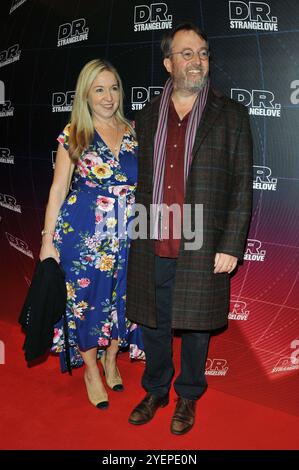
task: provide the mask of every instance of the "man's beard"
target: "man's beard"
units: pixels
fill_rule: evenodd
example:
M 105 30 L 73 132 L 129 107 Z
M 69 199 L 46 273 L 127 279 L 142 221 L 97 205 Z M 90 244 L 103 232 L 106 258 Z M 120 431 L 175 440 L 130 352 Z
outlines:
M 208 73 L 203 74 L 203 73 L 202 69 L 198 66 L 191 66 L 190 65 L 189 70 L 199 70 L 201 73 L 196 80 L 188 80 L 188 68 L 185 75 L 181 74 L 175 78 L 175 88 L 181 91 L 187 92 L 191 94 L 197 93 L 202 90 L 205 86 L 208 80 Z

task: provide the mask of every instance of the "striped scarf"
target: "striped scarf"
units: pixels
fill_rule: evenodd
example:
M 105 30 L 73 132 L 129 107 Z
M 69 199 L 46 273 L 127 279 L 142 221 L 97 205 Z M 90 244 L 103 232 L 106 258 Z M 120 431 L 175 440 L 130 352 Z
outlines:
M 173 90 L 172 79 L 168 78 L 163 90 L 160 103 L 157 130 L 155 135 L 153 165 L 153 201 L 152 201 L 154 213 L 153 239 L 161 239 L 162 206 L 163 200 L 164 179 L 166 155 L 167 127 L 170 100 Z M 197 130 L 203 112 L 206 104 L 209 87 L 209 79 L 207 83 L 199 93 L 191 111 L 188 121 L 185 138 L 184 169 L 184 186 L 186 187 L 189 171 L 192 161 L 192 151 Z

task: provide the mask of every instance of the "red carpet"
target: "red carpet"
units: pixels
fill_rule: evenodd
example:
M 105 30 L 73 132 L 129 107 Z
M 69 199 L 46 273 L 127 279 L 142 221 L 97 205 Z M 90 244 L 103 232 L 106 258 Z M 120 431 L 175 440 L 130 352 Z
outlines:
M 198 403 L 196 424 L 191 432 L 184 436 L 173 436 L 168 429 L 175 404 L 175 395 L 172 393 L 170 404 L 165 408 L 158 411 L 154 420 L 146 425 L 135 427 L 129 424 L 127 420 L 131 409 L 145 395 L 139 384 L 144 364 L 129 362 L 128 355 L 124 354 L 119 357 L 119 367 L 123 377 L 126 389 L 123 393 L 109 392 L 110 408 L 104 411 L 98 410 L 88 403 L 82 377 L 83 369 L 75 370 L 72 377 L 60 374 L 58 358 L 50 356 L 46 362 L 27 369 L 22 350 L 23 336 L 17 324 L 2 320 L 0 324 L 0 339 L 5 343 L 6 361 L 4 365 L 0 365 L 1 383 L 0 395 L 1 399 L 1 449 L 145 449 L 149 450 L 188 449 L 294 449 L 298 448 L 298 417 L 223 393 L 210 388 Z M 175 340 L 175 361 L 178 365 L 178 354 L 179 340 Z

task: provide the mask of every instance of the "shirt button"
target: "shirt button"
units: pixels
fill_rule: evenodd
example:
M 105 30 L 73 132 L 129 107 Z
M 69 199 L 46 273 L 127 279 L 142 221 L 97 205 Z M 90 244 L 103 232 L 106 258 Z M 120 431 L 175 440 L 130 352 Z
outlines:
M 174 148 L 177 148 L 177 144 L 174 144 Z
M 168 189 L 171 189 L 171 186 L 169 184 Z
M 179 128 L 181 125 L 181 123 L 178 123 Z
M 170 164 L 170 168 L 173 168 L 174 165 L 172 164 Z

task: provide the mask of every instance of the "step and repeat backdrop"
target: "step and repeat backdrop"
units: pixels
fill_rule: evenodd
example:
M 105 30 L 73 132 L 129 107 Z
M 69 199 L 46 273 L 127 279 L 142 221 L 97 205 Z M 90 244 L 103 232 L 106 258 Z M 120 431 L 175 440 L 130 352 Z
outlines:
M 167 77 L 162 64 L 160 41 L 163 33 L 182 20 L 192 20 L 208 33 L 211 50 L 211 79 L 214 87 L 248 107 L 254 141 L 254 162 L 253 171 L 254 205 L 252 221 L 243 263 L 233 277 L 228 330 L 213 337 L 206 366 L 206 374 L 211 387 L 291 413 L 298 414 L 299 326 L 299 163 L 299 2 L 295 0 L 268 0 L 263 2 L 216 0 L 181 0 L 160 2 L 116 0 L 11 0 L 1 2 L 0 61 L 0 218 L 1 242 L 0 248 L 2 284 L 12 286 L 1 295 L 6 301 L 6 315 L 17 318 L 14 299 L 18 296 L 20 306 L 31 278 L 34 265 L 38 257 L 44 212 L 55 165 L 57 145 L 56 138 L 69 119 L 77 76 L 83 65 L 90 60 L 99 57 L 108 59 L 116 66 L 123 80 L 126 98 L 125 107 L 127 116 L 131 118 L 153 97 L 160 93 Z

